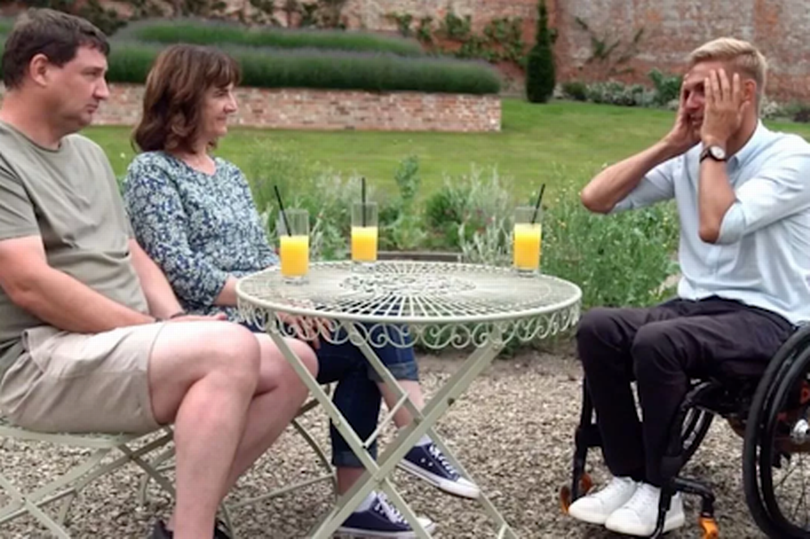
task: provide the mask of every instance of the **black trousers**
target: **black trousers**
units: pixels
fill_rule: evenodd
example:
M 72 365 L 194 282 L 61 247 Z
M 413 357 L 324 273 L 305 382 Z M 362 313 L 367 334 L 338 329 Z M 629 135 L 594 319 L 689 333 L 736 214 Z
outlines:
M 792 324 L 777 314 L 730 300 L 709 298 L 698 301 L 676 299 L 651 308 L 597 308 L 586 313 L 580 322 L 576 337 L 578 349 L 597 417 L 606 465 L 614 476 L 630 476 L 660 487 L 663 482 L 660 469 L 671 423 L 688 390 L 690 379 L 709 376 L 760 376 L 773 355 L 794 330 Z M 636 381 L 643 421 L 639 421 L 631 386 L 632 380 Z

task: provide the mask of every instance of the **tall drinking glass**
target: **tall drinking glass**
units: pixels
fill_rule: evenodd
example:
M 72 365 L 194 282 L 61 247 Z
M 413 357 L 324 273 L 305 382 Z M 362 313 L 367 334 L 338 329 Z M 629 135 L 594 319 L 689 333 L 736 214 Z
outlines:
M 378 207 L 376 203 L 372 202 L 355 202 L 352 207 L 351 250 L 352 261 L 356 264 L 363 266 L 368 266 L 372 265 L 376 262 L 378 249 Z
M 535 215 L 535 208 L 531 206 L 522 206 L 515 209 L 513 244 L 513 263 L 515 269 L 520 275 L 531 276 L 539 273 L 542 250 L 542 209 L 538 208 Z
M 293 284 L 306 282 L 309 263 L 309 218 L 307 210 L 299 209 L 288 209 L 279 215 L 277 230 L 279 239 L 279 247 L 281 263 L 281 274 L 285 282 Z

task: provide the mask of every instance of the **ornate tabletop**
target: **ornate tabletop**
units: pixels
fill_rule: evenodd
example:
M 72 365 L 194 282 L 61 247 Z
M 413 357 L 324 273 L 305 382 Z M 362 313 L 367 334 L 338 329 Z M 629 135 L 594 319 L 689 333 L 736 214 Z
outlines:
M 352 323 L 376 347 L 392 341 L 401 343 L 403 334 L 431 348 L 479 346 L 493 339 L 505 341 L 514 338 L 524 341 L 547 337 L 574 326 L 579 316 L 581 290 L 574 284 L 555 277 L 541 274 L 529 277 L 518 275 L 509 268 L 482 265 L 409 261 L 382 261 L 369 268 L 360 269 L 351 262 L 323 262 L 311 264 L 306 284 L 286 284 L 277 266 L 243 278 L 236 286 L 242 318 L 263 329 L 270 320 L 293 336 L 293 329 L 279 321 L 286 315 L 331 321 L 332 325 L 309 326 L 308 330 L 331 342 L 340 342 L 350 338 L 346 331 L 337 331 L 337 322 Z M 399 333 L 396 339 L 388 339 L 391 330 Z M 384 326 L 387 332 L 374 331 Z

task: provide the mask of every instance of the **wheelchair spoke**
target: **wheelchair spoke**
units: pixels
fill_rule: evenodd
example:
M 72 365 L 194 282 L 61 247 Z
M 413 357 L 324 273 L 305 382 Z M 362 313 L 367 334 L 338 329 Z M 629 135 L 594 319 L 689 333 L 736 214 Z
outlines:
M 801 495 L 798 499 L 793 514 L 794 519 L 797 516 L 800 506 L 804 505 L 805 499 L 805 487 L 806 485 L 804 475 L 800 473 L 800 478 L 802 486 L 802 491 Z M 807 526 L 806 510 L 805 513 L 804 525 Z M 802 455 L 799 455 L 800 464 L 802 459 Z
M 792 471 L 792 467 L 788 467 L 789 471 L 785 474 L 783 478 L 774 485 L 774 492 L 778 491 L 783 485 L 790 475 L 791 471 Z M 790 464 L 790 460 L 789 455 L 786 459 L 788 463 L 789 464 Z

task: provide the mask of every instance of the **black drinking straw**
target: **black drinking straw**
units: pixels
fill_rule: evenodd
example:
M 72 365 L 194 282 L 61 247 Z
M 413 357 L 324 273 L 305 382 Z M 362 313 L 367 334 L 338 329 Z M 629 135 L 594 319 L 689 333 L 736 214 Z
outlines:
M 531 224 L 535 224 L 535 223 L 539 209 L 542 199 L 545 187 L 545 184 L 542 184 L 539 193 L 535 206 L 533 216 L 531 222 Z
M 274 186 L 275 193 L 279 204 L 280 210 L 287 232 L 288 236 L 292 236 L 291 231 L 282 200 L 280 194 L 278 187 Z
M 365 177 L 362 177 L 361 180 L 362 203 L 361 207 L 362 219 L 362 225 L 365 229 L 366 223 L 366 182 Z

